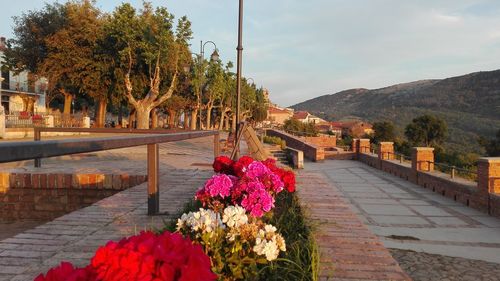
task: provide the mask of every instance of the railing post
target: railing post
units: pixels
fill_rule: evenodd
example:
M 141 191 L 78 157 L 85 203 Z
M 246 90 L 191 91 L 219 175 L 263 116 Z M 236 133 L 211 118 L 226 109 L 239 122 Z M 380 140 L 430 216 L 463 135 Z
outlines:
M 34 128 L 34 141 L 40 141 L 41 139 L 41 132 L 39 128 Z M 35 158 L 34 161 L 34 167 L 36 168 L 40 168 L 41 166 L 41 158 Z
M 414 147 L 412 151 L 412 169 L 416 171 L 433 171 L 434 169 L 434 148 L 428 147 Z
M 158 180 L 159 174 L 159 144 L 147 144 L 147 157 L 148 165 L 147 163 L 148 171 L 148 215 L 154 215 L 159 213 L 159 188 L 158 184 L 159 184 Z
M 215 132 L 217 133 L 214 136 L 214 158 L 218 157 L 220 154 L 220 137 L 219 132 Z
M 455 166 L 452 166 L 451 169 L 451 178 L 454 179 L 455 177 Z

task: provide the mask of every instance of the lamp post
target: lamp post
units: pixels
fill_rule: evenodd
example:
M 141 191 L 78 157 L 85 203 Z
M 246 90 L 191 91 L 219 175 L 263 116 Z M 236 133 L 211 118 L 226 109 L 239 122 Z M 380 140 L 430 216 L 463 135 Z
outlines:
M 199 123 L 200 131 L 202 128 L 202 117 L 201 102 L 201 98 L 203 87 L 202 78 L 204 73 L 203 69 L 204 55 L 205 44 L 209 43 L 213 44 L 214 48 L 214 52 L 211 55 L 211 61 L 214 62 L 218 60 L 219 59 L 219 55 L 217 51 L 217 47 L 215 43 L 212 41 L 206 41 L 204 44 L 203 41 L 200 41 L 200 62 L 199 60 L 200 68 L 200 85 L 198 101 L 199 115 Z
M 236 126 L 235 149 L 235 159 L 239 159 L 239 140 L 238 136 L 240 125 L 240 105 L 241 93 L 242 59 L 242 53 L 243 49 L 242 42 L 243 17 L 243 0 L 239 0 L 239 10 L 238 31 L 238 35 L 237 56 L 237 76 L 236 87 L 237 93 L 236 116 Z

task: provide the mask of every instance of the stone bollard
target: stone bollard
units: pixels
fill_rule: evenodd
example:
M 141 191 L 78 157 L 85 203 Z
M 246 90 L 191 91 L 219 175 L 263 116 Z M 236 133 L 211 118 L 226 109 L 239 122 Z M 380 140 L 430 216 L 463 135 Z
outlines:
M 370 153 L 370 139 L 359 139 L 357 152 L 360 153 Z
M 90 117 L 83 117 L 83 128 L 90 128 Z
M 394 158 L 394 143 L 392 142 L 380 142 L 379 145 L 378 158 L 381 160 L 393 160 Z
M 478 188 L 480 192 L 495 194 L 500 195 L 500 157 L 485 157 L 478 160 L 477 172 L 478 178 L 477 177 L 478 183 Z
M 412 169 L 415 171 L 433 171 L 434 169 L 434 148 L 428 147 L 414 147 L 412 150 Z

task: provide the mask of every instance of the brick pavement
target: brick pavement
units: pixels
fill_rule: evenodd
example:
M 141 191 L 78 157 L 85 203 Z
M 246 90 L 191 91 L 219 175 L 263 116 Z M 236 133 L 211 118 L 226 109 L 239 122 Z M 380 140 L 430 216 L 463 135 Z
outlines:
M 90 206 L 63 216 L 43 225 L 34 228 L 7 239 L 0 241 L 0 280 L 19 281 L 31 280 L 37 275 L 58 264 L 63 260 L 71 262 L 78 266 L 85 266 L 97 248 L 110 240 L 116 240 L 139 232 L 144 229 L 157 228 L 163 226 L 163 220 L 174 218 L 176 214 L 195 192 L 212 173 L 208 170 L 190 169 L 162 169 L 160 179 L 160 211 L 168 214 L 152 217 L 147 216 L 147 183 L 142 184 L 124 191 L 102 200 Z
M 326 177 L 320 173 L 308 172 L 301 172 L 298 177 L 298 188 L 299 196 L 309 215 L 315 222 L 318 228 L 315 235 L 318 242 L 320 253 L 320 280 L 412 280 L 403 271 L 377 237 L 373 234 L 368 229 L 356 215 L 350 207 L 348 202 L 344 200 L 335 186 L 331 185 Z

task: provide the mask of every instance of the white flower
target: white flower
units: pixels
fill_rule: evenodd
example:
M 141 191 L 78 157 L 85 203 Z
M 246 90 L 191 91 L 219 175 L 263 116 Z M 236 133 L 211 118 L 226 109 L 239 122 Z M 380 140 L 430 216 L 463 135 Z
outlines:
M 177 229 L 178 231 L 184 227 L 188 227 L 192 232 L 196 232 L 200 231 L 206 233 L 210 233 L 219 227 L 224 228 L 224 226 L 220 218 L 220 216 L 211 210 L 208 210 L 200 208 L 198 212 L 190 212 L 187 214 L 183 214 L 177 223 Z
M 232 228 L 236 228 L 247 223 L 248 222 L 248 218 L 246 214 L 245 213 L 245 209 L 241 207 L 236 205 L 237 206 L 228 206 L 228 207 L 224 209 L 222 221 L 229 227 Z
M 271 261 L 277 258 L 281 249 L 281 251 L 286 251 L 285 241 L 281 235 L 276 233 L 276 227 L 269 225 L 265 225 L 264 229 L 260 229 L 257 235 L 255 245 L 252 250 L 259 255 L 265 255 L 267 260 Z

